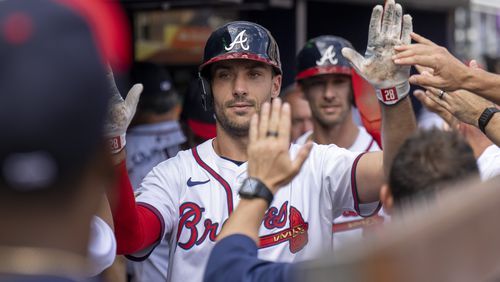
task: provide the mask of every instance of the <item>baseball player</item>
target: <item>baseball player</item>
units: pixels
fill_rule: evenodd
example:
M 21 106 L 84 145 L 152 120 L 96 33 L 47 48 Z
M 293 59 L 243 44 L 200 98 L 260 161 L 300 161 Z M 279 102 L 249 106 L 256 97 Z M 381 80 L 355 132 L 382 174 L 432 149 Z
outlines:
M 200 281 L 210 252 L 225 221 L 238 203 L 240 197 L 270 199 L 272 195 L 266 187 L 281 186 L 280 180 L 270 177 L 264 184 L 258 179 L 247 177 L 247 156 L 248 132 L 251 119 L 256 113 L 267 114 L 271 111 L 267 102 L 279 95 L 282 77 L 278 46 L 269 31 L 254 23 L 240 21 L 229 23 L 217 29 L 210 36 L 205 47 L 204 60 L 199 72 L 203 87 L 204 106 L 214 108 L 217 122 L 217 136 L 156 166 L 145 178 L 134 201 L 123 161 L 119 166 L 121 181 L 120 203 L 114 214 L 118 247 L 118 252 L 130 254 L 137 259 L 146 257 L 160 240 L 166 236 L 171 244 L 168 280 L 173 281 Z M 370 29 L 369 52 L 365 58 L 350 49 L 344 49 L 343 53 L 352 60 L 359 72 L 378 89 L 379 99 L 383 102 L 384 138 L 385 153 L 378 152 L 362 154 L 351 152 L 333 145 L 314 145 L 308 158 L 297 177 L 277 192 L 260 228 L 260 257 L 270 260 L 291 262 L 309 259 L 332 245 L 331 223 L 344 209 L 353 208 L 361 215 L 370 215 L 376 210 L 361 210 L 359 204 L 377 201 L 380 187 L 384 180 L 384 174 L 400 144 L 416 127 L 410 100 L 407 98 L 409 67 L 396 67 L 391 60 L 394 46 L 409 41 L 412 25 L 410 16 L 402 17 L 402 7 L 388 0 L 382 26 L 383 6 L 376 6 L 372 18 L 373 25 Z M 308 150 L 308 146 L 292 145 L 287 153 L 293 158 L 302 152 Z M 278 127 L 260 134 L 277 136 Z M 126 151 L 122 150 L 115 156 L 116 161 L 124 157 Z M 125 101 L 124 114 L 133 112 Z M 127 127 L 126 121 L 116 127 Z
M 303 91 L 298 87 L 296 83 L 293 84 L 285 88 L 280 95 L 284 102 L 289 103 L 291 110 L 292 127 L 291 128 L 291 140 L 295 140 L 313 128 L 312 117 L 311 111 L 308 103 L 304 96 Z
M 346 47 L 353 48 L 350 42 L 343 38 L 329 35 L 325 35 L 309 40 L 297 55 L 297 70 L 296 81 L 303 91 L 311 110 L 314 129 L 307 132 L 298 138 L 294 143 L 303 144 L 310 140 L 318 144 L 333 144 L 354 152 L 380 151 L 380 147 L 371 135 L 361 126 L 357 126 L 353 120 L 352 109 L 355 104 L 351 77 L 353 70 L 347 59 L 342 55 L 341 50 Z M 335 219 L 333 227 L 334 237 L 334 247 L 338 247 L 349 240 L 361 238 L 364 228 L 384 220 L 379 216 L 363 219 L 352 209 L 343 210 L 340 217 Z

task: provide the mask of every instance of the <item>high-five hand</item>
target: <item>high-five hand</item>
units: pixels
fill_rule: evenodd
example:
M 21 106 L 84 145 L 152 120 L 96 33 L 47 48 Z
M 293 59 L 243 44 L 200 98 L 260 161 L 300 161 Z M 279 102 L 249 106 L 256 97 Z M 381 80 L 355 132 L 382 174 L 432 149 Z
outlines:
M 402 8 L 400 4 L 395 4 L 394 0 L 388 0 L 385 5 L 385 10 L 379 4 L 373 10 L 370 22 L 367 49 L 364 57 L 354 50 L 349 48 L 343 48 L 342 53 L 350 62 L 357 72 L 359 74 L 373 85 L 376 89 L 377 96 L 380 101 L 387 105 L 395 104 L 408 95 L 410 89 L 408 80 L 410 72 L 410 66 L 402 66 L 394 64 L 392 58 L 395 54 L 395 46 L 411 43 L 412 23 L 412 19 L 410 15 L 402 15 Z
M 302 165 L 307 158 L 312 147 L 312 143 L 308 143 L 301 148 L 294 161 L 292 161 L 289 154 L 290 138 L 291 120 L 290 107 L 288 103 L 282 104 L 280 98 L 275 98 L 272 103 L 272 110 L 270 104 L 266 102 L 261 109 L 260 116 L 256 114 L 252 117 L 249 135 L 248 158 L 248 176 L 260 180 L 274 193 L 282 186 L 290 182 L 299 172 Z
M 109 105 L 108 115 L 105 126 L 105 134 L 109 141 L 111 153 L 115 154 L 120 152 L 125 147 L 125 133 L 135 113 L 138 102 L 143 89 L 142 84 L 135 84 L 129 91 L 124 101 L 116 86 L 113 74 L 110 68 L 108 75 L 109 90 L 111 95 Z

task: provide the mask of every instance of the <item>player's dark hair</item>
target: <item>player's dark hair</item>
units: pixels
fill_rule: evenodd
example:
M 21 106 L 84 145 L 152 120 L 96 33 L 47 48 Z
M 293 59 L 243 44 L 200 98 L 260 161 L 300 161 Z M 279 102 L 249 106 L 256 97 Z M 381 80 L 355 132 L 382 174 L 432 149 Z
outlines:
M 441 189 L 463 180 L 479 173 L 476 161 L 474 157 L 472 149 L 466 141 L 455 132 L 438 130 L 434 128 L 430 130 L 423 130 L 419 131 L 408 139 L 405 142 L 400 148 L 393 161 L 389 176 L 389 184 L 394 200 L 395 206 L 400 206 L 405 202 L 410 201 L 419 196 L 432 197 Z

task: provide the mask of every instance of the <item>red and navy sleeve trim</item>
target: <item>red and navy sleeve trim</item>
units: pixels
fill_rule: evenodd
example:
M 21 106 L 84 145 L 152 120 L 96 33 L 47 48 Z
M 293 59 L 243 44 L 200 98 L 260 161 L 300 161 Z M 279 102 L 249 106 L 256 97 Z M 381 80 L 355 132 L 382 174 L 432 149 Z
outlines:
M 358 163 L 361 158 L 365 153 L 361 153 L 361 154 L 357 156 L 353 163 L 351 171 L 351 184 L 352 194 L 354 202 L 354 208 L 357 213 L 362 217 L 369 217 L 374 215 L 377 214 L 381 207 L 381 203 L 379 203 L 376 209 L 371 213 L 367 215 L 363 214 L 360 210 L 360 200 L 359 198 L 357 185 L 356 178 L 356 172 Z
M 165 222 L 162 215 L 161 214 L 155 207 L 149 204 L 141 202 L 137 202 L 137 207 L 142 207 L 148 210 L 154 214 L 158 219 L 160 223 L 161 227 L 161 231 L 159 240 L 151 246 L 151 248 L 149 252 L 142 256 L 125 255 L 126 258 L 130 260 L 138 262 L 143 261 L 149 257 L 154 250 L 161 242 L 163 238 L 165 230 Z
M 359 203 L 359 198 L 357 189 L 356 176 L 356 171 L 358 163 L 360 159 L 365 153 L 360 153 L 355 159 L 352 165 L 351 172 L 351 184 L 352 194 L 354 202 L 354 208 L 357 213 L 360 214 Z

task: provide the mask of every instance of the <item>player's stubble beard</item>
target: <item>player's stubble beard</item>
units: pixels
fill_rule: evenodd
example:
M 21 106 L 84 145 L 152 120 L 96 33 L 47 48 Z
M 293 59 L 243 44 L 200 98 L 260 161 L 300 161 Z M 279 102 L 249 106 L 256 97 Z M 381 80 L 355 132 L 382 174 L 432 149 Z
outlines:
M 227 115 L 226 110 L 236 103 L 246 103 L 251 104 L 251 106 L 255 108 L 255 112 L 259 113 L 260 111 L 261 105 L 254 100 L 253 99 L 249 99 L 244 96 L 238 96 L 233 99 L 222 104 L 215 104 L 214 111 L 216 120 L 221 126 L 226 133 L 232 136 L 237 137 L 247 137 L 249 133 L 251 115 L 246 122 L 237 122 L 233 120 Z
M 325 129 L 330 129 L 342 124 L 348 117 L 348 115 L 351 115 L 352 109 L 352 105 L 351 98 L 349 98 L 341 104 L 340 112 L 336 114 L 338 116 L 331 118 L 333 117 L 328 117 L 324 114 L 320 108 L 322 106 L 315 104 L 314 106 L 310 107 L 312 116 L 318 125 Z M 347 97 L 352 97 L 353 95 L 352 90 Z

